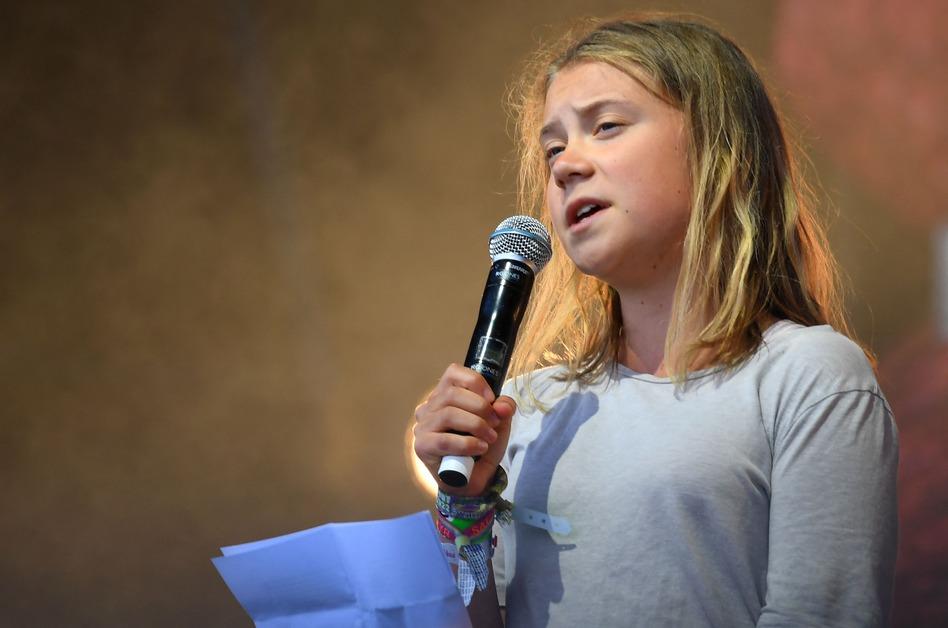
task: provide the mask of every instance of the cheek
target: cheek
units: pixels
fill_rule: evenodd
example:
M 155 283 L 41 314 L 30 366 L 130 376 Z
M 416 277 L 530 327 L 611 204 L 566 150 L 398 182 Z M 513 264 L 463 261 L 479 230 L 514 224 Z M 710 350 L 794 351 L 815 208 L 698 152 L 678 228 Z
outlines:
M 566 229 L 564 212 L 562 206 L 562 195 L 560 190 L 555 184 L 551 178 L 548 182 L 545 197 L 545 205 L 553 226 L 557 233 L 560 234 Z
M 680 153 L 669 148 L 668 152 L 664 154 L 662 159 L 655 160 L 649 173 L 649 185 L 645 186 L 652 198 L 653 206 L 657 209 L 655 218 L 663 224 L 673 226 L 687 225 L 690 218 L 692 197 L 691 190 L 691 176 L 686 157 Z

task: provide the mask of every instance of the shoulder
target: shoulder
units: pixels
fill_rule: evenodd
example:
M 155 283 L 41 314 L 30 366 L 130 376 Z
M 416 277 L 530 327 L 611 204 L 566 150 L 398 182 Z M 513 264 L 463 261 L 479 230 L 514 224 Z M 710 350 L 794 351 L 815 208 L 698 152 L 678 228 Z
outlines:
M 828 387 L 861 387 L 878 388 L 874 371 L 864 351 L 856 342 L 827 325 L 806 327 L 789 321 L 779 321 L 767 330 L 755 361 L 766 377 L 779 380 L 790 379 L 798 383 L 808 381 L 815 383 L 819 380 Z
M 766 415 L 772 416 L 778 432 L 781 424 L 787 429 L 799 418 L 813 410 L 825 407 L 843 408 L 842 403 L 866 405 L 882 415 L 890 416 L 891 412 L 877 381 L 873 368 L 863 350 L 856 342 L 827 325 L 808 327 L 781 320 L 766 331 L 762 345 L 752 360 L 751 368 L 758 370 L 758 394 Z

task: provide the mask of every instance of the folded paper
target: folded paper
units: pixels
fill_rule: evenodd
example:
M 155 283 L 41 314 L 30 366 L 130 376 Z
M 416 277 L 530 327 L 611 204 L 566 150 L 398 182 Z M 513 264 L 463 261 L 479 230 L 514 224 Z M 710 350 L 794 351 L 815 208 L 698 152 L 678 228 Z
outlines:
M 376 628 L 428 627 L 437 628 L 470 628 L 470 623 L 429 514 L 423 511 L 408 516 L 387 520 L 330 524 L 270 539 L 221 548 L 223 556 L 211 560 L 237 599 L 259 628 L 343 627 Z

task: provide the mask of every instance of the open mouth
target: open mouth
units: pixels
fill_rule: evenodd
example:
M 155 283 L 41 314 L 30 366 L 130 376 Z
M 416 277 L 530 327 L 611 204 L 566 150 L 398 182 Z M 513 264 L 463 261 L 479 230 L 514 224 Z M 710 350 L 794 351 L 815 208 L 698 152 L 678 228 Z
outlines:
M 587 203 L 579 207 L 574 216 L 571 225 L 580 224 L 608 206 L 606 205 L 595 203 Z

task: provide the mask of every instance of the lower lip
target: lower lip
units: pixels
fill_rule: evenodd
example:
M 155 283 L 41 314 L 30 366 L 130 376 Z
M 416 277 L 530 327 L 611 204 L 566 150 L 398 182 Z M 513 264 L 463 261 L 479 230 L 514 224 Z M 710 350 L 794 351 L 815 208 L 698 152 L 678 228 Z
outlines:
M 596 221 L 598 217 L 608 210 L 612 206 L 606 206 L 580 221 L 573 223 L 569 228 L 569 233 L 580 233 L 590 227 L 590 224 Z

